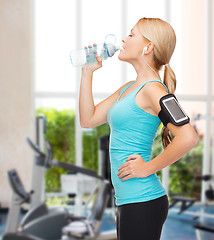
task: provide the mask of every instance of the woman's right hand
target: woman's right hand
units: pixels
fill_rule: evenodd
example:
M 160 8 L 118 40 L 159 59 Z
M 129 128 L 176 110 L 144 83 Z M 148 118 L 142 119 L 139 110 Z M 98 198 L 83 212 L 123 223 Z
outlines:
M 82 71 L 84 72 L 88 72 L 92 73 L 98 69 L 102 67 L 102 60 L 97 54 L 96 58 L 97 62 L 88 64 L 82 67 Z M 90 47 L 91 47 L 91 45 L 87 46 Z M 97 44 L 92 44 L 95 45 Z

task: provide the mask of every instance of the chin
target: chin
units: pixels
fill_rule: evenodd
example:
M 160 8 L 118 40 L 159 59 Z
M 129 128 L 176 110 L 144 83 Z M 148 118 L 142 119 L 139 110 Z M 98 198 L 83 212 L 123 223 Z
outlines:
M 123 60 L 120 55 L 118 55 L 118 59 L 121 61 L 123 61 Z
M 128 62 L 128 58 L 124 56 L 123 57 L 123 52 L 120 52 L 119 56 L 118 54 L 118 58 L 121 62 L 122 61 Z

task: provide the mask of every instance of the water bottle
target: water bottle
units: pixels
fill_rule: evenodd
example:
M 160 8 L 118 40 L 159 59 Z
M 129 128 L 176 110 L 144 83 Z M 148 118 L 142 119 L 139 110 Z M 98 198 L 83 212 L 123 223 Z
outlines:
M 90 47 L 81 48 L 81 49 L 72 50 L 70 53 L 70 58 L 71 62 L 74 67 L 78 67 L 86 65 L 92 63 L 97 62 L 96 57 L 96 55 L 100 56 L 102 60 L 106 60 L 108 57 L 112 57 L 115 53 L 117 51 L 121 48 L 120 47 L 115 45 L 116 39 L 115 35 L 111 34 L 110 34 L 106 36 L 105 41 L 104 43 L 97 44 Z M 114 43 L 112 43 L 108 40 L 114 40 Z

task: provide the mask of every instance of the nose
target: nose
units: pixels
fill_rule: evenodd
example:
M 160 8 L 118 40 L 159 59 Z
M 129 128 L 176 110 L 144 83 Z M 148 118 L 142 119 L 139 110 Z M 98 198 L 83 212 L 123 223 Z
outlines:
M 124 39 L 122 39 L 122 42 L 125 43 Z

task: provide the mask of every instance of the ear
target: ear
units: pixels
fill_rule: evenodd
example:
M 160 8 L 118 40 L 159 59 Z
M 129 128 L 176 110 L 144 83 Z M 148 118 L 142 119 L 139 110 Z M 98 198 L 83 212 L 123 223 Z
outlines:
M 154 48 L 154 43 L 153 42 L 149 42 L 147 46 L 147 51 L 151 52 Z

